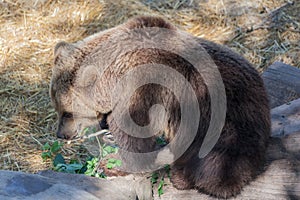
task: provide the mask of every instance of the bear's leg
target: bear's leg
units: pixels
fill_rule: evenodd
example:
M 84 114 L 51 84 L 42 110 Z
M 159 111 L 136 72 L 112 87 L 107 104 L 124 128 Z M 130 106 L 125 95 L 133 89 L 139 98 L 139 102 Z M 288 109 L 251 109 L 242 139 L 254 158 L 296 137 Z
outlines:
M 260 172 L 264 162 L 267 142 L 266 143 L 267 137 L 263 137 L 268 134 L 267 130 L 260 129 L 254 126 L 247 125 L 247 129 L 243 127 L 237 127 L 231 122 L 227 121 L 224 126 L 220 137 L 217 143 L 211 151 L 203 158 L 199 159 L 199 163 L 196 164 L 198 168 L 193 172 L 193 175 L 195 186 L 199 191 L 204 192 L 217 197 L 226 198 L 239 194 L 244 186 L 248 183 Z M 197 148 L 196 146 L 191 148 Z
M 155 138 L 136 138 L 131 136 L 124 133 L 120 134 L 115 134 L 115 140 L 119 147 L 120 148 L 118 152 L 122 161 L 122 165 L 121 168 L 127 172 L 136 172 L 141 173 L 151 171 L 153 167 L 154 169 L 156 156 L 154 156 L 149 152 L 153 152 L 155 149 L 156 142 Z
M 227 198 L 236 195 L 241 192 L 242 188 L 254 177 L 257 169 L 255 162 L 255 156 L 252 158 L 240 155 L 241 156 L 232 155 L 227 152 L 210 152 L 208 156 L 201 161 L 202 162 L 195 174 L 195 185 L 197 189 L 201 192 L 207 193 L 214 196 L 223 198 Z
M 234 196 L 241 192 L 242 188 L 254 178 L 260 171 L 263 165 L 266 148 L 266 144 L 264 134 L 260 130 L 235 128 L 234 124 L 226 122 L 220 137 L 217 143 L 211 151 L 203 159 L 198 157 L 200 142 L 197 141 L 193 143 L 184 155 L 174 163 L 171 173 L 171 179 L 174 186 L 178 189 L 186 189 L 195 188 L 204 193 L 223 198 Z M 238 132 L 242 130 L 244 132 Z
M 172 183 L 175 188 L 180 190 L 191 189 L 194 187 L 194 181 L 189 178 L 189 174 L 186 173 L 186 169 L 185 168 L 181 168 L 176 166 L 172 166 L 171 171 L 171 175 L 170 179 Z

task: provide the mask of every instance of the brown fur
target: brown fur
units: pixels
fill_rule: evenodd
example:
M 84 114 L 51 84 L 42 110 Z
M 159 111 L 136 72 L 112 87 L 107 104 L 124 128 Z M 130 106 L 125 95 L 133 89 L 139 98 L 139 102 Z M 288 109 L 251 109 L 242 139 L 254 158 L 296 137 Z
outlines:
M 120 130 L 109 113 L 114 111 L 110 104 L 108 96 L 110 89 L 120 75 L 139 65 L 149 63 L 158 63 L 171 66 L 186 77 L 196 92 L 201 112 L 200 124 L 197 135 L 189 148 L 171 167 L 171 180 L 174 186 L 179 189 L 186 189 L 195 188 L 206 193 L 219 197 L 227 198 L 238 194 L 246 184 L 256 176 L 258 169 L 262 167 L 270 131 L 269 107 L 267 97 L 262 80 L 254 68 L 243 58 L 225 47 L 199 38 L 195 38 L 207 52 L 218 67 L 224 83 L 227 99 L 227 108 L 226 119 L 221 136 L 211 152 L 204 159 L 199 159 L 198 153 L 210 121 L 210 100 L 208 90 L 198 72 L 187 62 L 179 56 L 162 50 L 150 49 L 138 50 L 124 55 L 113 63 L 100 79 L 91 73 L 82 81 L 83 72 L 82 66 L 91 59 L 94 59 L 93 53 L 101 43 L 115 33 L 137 28 L 150 27 L 160 27 L 169 29 L 176 32 L 176 28 L 161 18 L 155 17 L 138 17 L 112 29 L 97 34 L 75 44 L 59 43 L 55 49 L 55 65 L 51 82 L 50 95 L 59 117 L 58 136 L 68 139 L 75 137 L 79 128 L 75 126 L 72 116 L 72 100 L 69 94 L 83 85 L 83 100 L 88 105 L 84 112 L 85 116 L 94 116 L 97 111 L 98 119 L 107 113 L 107 123 L 114 136 L 116 141 L 121 148 L 135 152 L 147 152 L 152 151 L 156 148 L 155 138 L 139 139 L 128 135 Z M 170 90 L 158 85 L 150 84 L 138 89 L 131 98 L 130 114 L 133 120 L 141 126 L 149 124 L 148 110 L 155 104 L 160 103 L 169 111 L 167 124 L 164 130 L 169 140 L 173 138 L 180 122 L 180 105 Z M 86 127 L 83 122 L 81 128 Z

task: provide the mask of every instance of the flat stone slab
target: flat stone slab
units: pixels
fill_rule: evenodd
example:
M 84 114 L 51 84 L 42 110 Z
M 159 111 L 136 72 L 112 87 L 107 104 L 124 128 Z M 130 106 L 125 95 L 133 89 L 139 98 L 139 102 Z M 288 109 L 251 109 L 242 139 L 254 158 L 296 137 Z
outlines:
M 262 75 L 263 80 L 268 93 L 271 108 L 273 108 L 281 105 L 296 99 L 300 97 L 300 69 L 297 68 L 286 64 L 281 62 L 274 62 L 272 65 L 267 68 Z
M 294 133 L 300 133 L 300 98 L 283 105 L 282 105 L 271 110 L 272 124 L 272 135 L 280 137 L 284 135 L 288 135 Z
M 132 175 L 125 177 L 116 178 L 112 181 L 96 178 L 89 177 L 85 175 L 70 174 L 60 173 L 52 171 L 43 171 L 38 174 L 30 174 L 19 172 L 0 170 L 0 200 L 25 200 L 48 199 L 64 199 L 80 200 L 84 199 L 95 200 L 99 199 L 122 200 L 136 200 L 137 196 L 136 187 L 138 183 L 140 188 L 144 183 Z M 151 197 L 140 196 L 145 199 L 151 199 L 152 194 L 148 193 Z M 150 183 L 148 191 L 151 191 L 151 187 Z

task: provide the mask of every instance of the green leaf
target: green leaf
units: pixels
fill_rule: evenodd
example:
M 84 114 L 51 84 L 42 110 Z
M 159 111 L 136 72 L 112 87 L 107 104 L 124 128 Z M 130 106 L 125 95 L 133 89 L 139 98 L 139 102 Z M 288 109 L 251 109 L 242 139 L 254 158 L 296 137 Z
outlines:
M 119 167 L 122 165 L 122 161 L 117 159 L 115 163 L 117 167 L 118 165 Z
M 74 173 L 72 174 L 77 173 L 75 172 L 79 170 L 84 166 L 81 164 L 57 164 L 55 168 L 54 168 L 56 171 L 70 173 Z
M 102 155 L 103 158 L 107 156 L 108 154 L 108 153 L 104 151 L 103 150 Z
M 47 159 L 52 157 L 51 152 L 47 151 L 48 152 L 42 152 L 41 156 L 44 161 Z
M 162 145 L 163 146 L 167 144 L 167 142 L 163 134 L 162 136 L 160 136 L 156 138 L 156 142 L 158 145 Z
M 112 163 L 107 163 L 106 165 L 107 169 L 112 169 L 114 166 L 114 164 Z
M 55 152 L 59 151 L 60 147 L 61 149 L 62 144 L 61 144 L 57 141 L 55 141 L 51 147 L 50 151 L 52 152 L 50 153 L 57 153 Z
M 93 164 L 92 160 L 88 160 L 90 161 L 87 161 L 87 166 L 89 166 L 89 167 L 93 165 Z
M 111 158 L 110 157 L 107 161 L 107 165 L 106 165 L 108 169 L 109 169 L 113 168 L 117 166 L 121 166 L 122 165 L 122 161 L 117 159 Z
M 82 164 L 71 164 L 67 165 L 67 171 L 73 172 L 73 170 L 76 174 L 76 171 L 80 170 L 83 166 Z
M 99 161 L 100 160 L 96 157 L 92 159 L 92 163 L 95 165 L 97 165 Z
M 70 164 L 79 164 L 79 162 L 77 160 L 73 159 L 71 159 L 70 162 Z
M 152 172 L 151 181 L 152 185 L 153 184 L 157 183 L 158 178 L 158 174 L 159 173 L 155 172 L 153 174 Z
M 110 146 L 106 146 L 102 149 L 109 154 L 110 153 L 112 153 L 113 149 L 114 148 Z
M 42 149 L 45 151 L 46 151 L 50 149 L 50 146 L 48 142 L 47 143 L 43 145 Z
M 100 178 L 105 178 L 106 180 L 107 176 L 103 173 L 101 173 L 100 176 Z
M 92 168 L 88 168 L 84 173 L 85 175 L 92 176 L 94 174 L 94 170 Z
M 66 164 L 66 163 L 62 155 L 60 153 L 56 155 L 53 161 L 53 165 L 54 167 L 58 165 L 59 164 Z
M 164 193 L 163 189 L 164 183 L 164 179 L 161 179 L 158 187 L 158 193 L 159 197 Z
M 89 129 L 91 128 L 87 127 L 83 129 L 82 134 L 82 135 L 86 135 L 89 131 Z
M 102 157 L 106 157 L 108 154 L 117 153 L 118 152 L 118 148 L 117 147 L 113 147 L 108 145 L 103 147 Z
M 65 164 L 57 164 L 54 168 L 55 171 L 61 172 L 65 172 L 65 171 L 67 167 L 67 165 Z
M 99 160 L 97 157 L 96 157 L 92 158 L 93 159 L 87 161 L 86 164 L 87 165 L 83 167 L 86 167 L 86 171 L 84 172 L 85 174 L 90 176 L 94 176 L 94 171 L 96 170 L 93 170 L 97 167 Z
M 85 174 L 85 173 L 87 170 L 86 164 L 84 165 L 83 166 L 80 170 L 77 171 L 77 174 Z
M 117 159 L 111 158 L 109 158 L 108 160 L 108 164 L 109 163 L 115 164 Z
M 172 178 L 171 177 L 170 165 L 166 165 L 164 168 L 168 176 L 168 178 Z

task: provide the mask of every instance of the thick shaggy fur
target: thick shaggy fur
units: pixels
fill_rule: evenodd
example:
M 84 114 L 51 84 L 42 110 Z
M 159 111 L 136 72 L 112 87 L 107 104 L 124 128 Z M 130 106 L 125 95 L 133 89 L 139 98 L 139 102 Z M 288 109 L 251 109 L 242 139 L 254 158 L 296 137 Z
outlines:
M 155 138 L 140 139 L 128 135 L 119 129 L 111 114 L 114 110 L 109 101 L 108 95 L 112 86 L 120 76 L 138 65 L 150 63 L 157 63 L 171 66 L 184 76 L 190 83 L 197 96 L 201 113 L 197 135 L 189 148 L 171 167 L 171 180 L 174 186 L 179 189 L 186 189 L 195 188 L 202 192 L 224 198 L 234 196 L 240 192 L 244 186 L 256 176 L 259 169 L 263 165 L 270 129 L 269 109 L 267 96 L 262 80 L 257 72 L 244 58 L 225 47 L 199 38 L 195 38 L 207 52 L 218 67 L 224 83 L 227 100 L 227 108 L 226 119 L 221 136 L 211 152 L 204 159 L 199 159 L 198 153 L 210 121 L 210 99 L 208 90 L 200 74 L 185 60 L 179 56 L 162 50 L 150 49 L 139 50 L 124 55 L 114 62 L 100 79 L 93 73 L 88 73 L 82 84 L 83 67 L 91 59 L 95 59 L 94 52 L 100 44 L 114 33 L 125 31 L 136 28 L 151 27 L 157 27 L 166 28 L 176 32 L 176 28 L 161 18 L 155 17 L 138 17 L 112 29 L 94 35 L 74 44 L 60 43 L 55 47 L 55 65 L 51 82 L 50 93 L 52 101 L 59 115 L 59 126 L 57 136 L 68 139 L 75 137 L 78 132 L 78 128 L 74 122 L 71 105 L 72 101 L 70 96 L 73 91 L 81 87 L 82 94 L 89 108 L 85 112 L 85 117 L 90 112 L 98 112 L 98 118 L 105 116 L 107 124 L 120 147 L 133 152 L 146 152 L 153 151 L 156 145 Z M 138 89 L 131 98 L 130 114 L 133 120 L 142 127 L 150 122 L 148 112 L 153 104 L 162 104 L 168 112 L 168 121 L 164 130 L 168 140 L 172 140 L 181 120 L 179 103 L 172 92 L 166 88 L 155 84 L 148 84 Z

